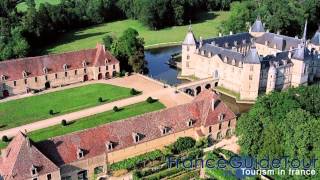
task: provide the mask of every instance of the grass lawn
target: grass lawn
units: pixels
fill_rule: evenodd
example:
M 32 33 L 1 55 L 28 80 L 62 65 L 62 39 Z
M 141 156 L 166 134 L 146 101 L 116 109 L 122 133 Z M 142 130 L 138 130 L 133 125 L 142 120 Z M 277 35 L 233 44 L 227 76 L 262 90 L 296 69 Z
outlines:
M 28 134 L 31 139 L 37 142 L 43 140 L 45 140 L 49 138 L 66 134 L 73 132 L 90 128 L 94 127 L 115 121 L 120 120 L 131 117 L 158 110 L 165 108 L 163 104 L 157 101 L 153 103 L 142 102 L 135 104 L 123 107 L 122 111 L 115 112 L 112 110 L 91 116 L 83 118 L 71 123 L 67 126 L 57 125 L 46 128 L 31 132 L 32 133 Z
M 57 38 L 57 42 L 54 43 L 50 46 L 40 50 L 39 54 L 58 53 L 83 49 L 95 47 L 96 43 L 101 41 L 106 34 L 110 34 L 114 36 L 120 36 L 124 30 L 130 27 L 134 28 L 139 32 L 140 36 L 144 38 L 146 47 L 150 45 L 161 43 L 174 42 L 178 42 L 183 41 L 188 29 L 188 25 L 182 26 L 176 26 L 164 29 L 158 31 L 154 31 L 149 29 L 138 21 L 129 19 L 127 20 L 121 20 L 113 22 L 103 24 L 70 32 L 64 34 Z M 218 12 L 208 12 L 200 14 L 199 15 L 198 21 L 192 23 L 192 28 L 197 38 L 201 37 L 206 38 L 216 36 L 223 21 L 229 17 L 229 12 L 220 11 Z
M 131 96 L 130 89 L 111 85 L 103 84 L 92 84 L 89 85 L 78 87 L 68 89 L 35 96 L 28 97 L 21 99 L 0 103 L 0 124 L 5 127 L 0 128 L 2 130 L 11 128 L 30 123 L 43 119 L 52 118 L 54 115 L 50 115 L 49 112 L 52 109 L 56 115 L 59 115 L 71 112 L 90 107 L 102 104 L 98 100 L 99 97 L 102 97 L 105 103 L 129 97 Z
M 37 9 L 39 7 L 41 3 L 47 3 L 55 5 L 55 4 L 59 4 L 60 2 L 60 0 L 35 0 L 36 5 Z M 17 6 L 17 10 L 20 11 L 25 11 L 27 10 L 27 6 L 25 2 L 21 2 L 23 3 L 19 3 Z

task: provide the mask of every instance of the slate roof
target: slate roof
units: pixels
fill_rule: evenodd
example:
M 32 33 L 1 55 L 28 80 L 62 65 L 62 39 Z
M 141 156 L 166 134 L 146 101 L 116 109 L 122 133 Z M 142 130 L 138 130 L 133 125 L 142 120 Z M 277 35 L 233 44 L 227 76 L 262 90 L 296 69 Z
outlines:
M 243 62 L 245 63 L 254 64 L 260 64 L 260 59 L 259 55 L 255 46 L 254 45 L 252 46 L 251 47 L 245 57 Z
M 33 142 L 28 139 L 23 133 L 19 132 L 5 150 L 2 155 L 0 162 L 0 174 L 7 180 L 15 179 L 16 180 L 28 179 L 32 178 L 31 170 L 32 166 L 36 167 L 39 176 L 40 175 L 47 174 L 51 172 L 59 170 L 59 168 L 53 163 L 35 147 Z
M 249 34 L 251 33 L 244 32 L 246 33 L 241 33 L 230 35 L 220 37 L 212 38 L 207 39 L 203 41 L 205 45 L 205 43 L 214 44 L 216 46 L 224 47 L 227 42 L 229 46 L 229 50 L 233 45 L 234 47 L 235 41 L 238 45 L 240 44 L 244 44 L 245 41 L 245 44 L 249 44 L 251 43 L 251 39 L 254 38 Z
M 268 42 L 268 46 L 272 48 L 273 48 L 275 44 L 277 50 L 290 50 L 290 47 L 295 48 L 297 48 L 300 43 L 302 42 L 301 39 L 297 39 L 292 37 L 285 36 L 272 33 L 265 33 L 261 36 L 256 38 L 255 41 L 256 43 L 265 45 L 265 42 Z
M 293 54 L 292 58 L 299 60 L 306 60 L 312 58 L 310 52 L 303 44 L 299 44 L 298 48 L 295 49 Z
M 196 45 L 197 43 L 196 39 L 191 29 L 190 28 L 182 44 L 185 45 Z
M 257 18 L 253 25 L 251 27 L 251 32 L 265 32 L 265 30 L 261 20 L 259 19 L 261 18 Z
M 315 45 L 320 45 L 320 26 L 319 28 L 313 37 L 312 36 L 311 43 L 313 43 Z
M 106 152 L 106 142 L 114 142 L 115 144 L 113 151 L 136 145 L 131 134 L 136 133 L 141 134 L 142 140 L 137 144 L 156 139 L 162 136 L 159 126 L 168 127 L 169 129 L 169 133 L 174 133 L 186 130 L 192 128 L 187 126 L 187 122 L 191 119 L 194 120 L 194 127 L 198 127 L 202 124 L 207 125 L 212 125 L 218 123 L 218 114 L 222 112 L 225 116 L 225 121 L 235 118 L 234 113 L 222 102 L 218 103 L 214 111 L 211 108 L 211 99 L 214 98 L 218 99 L 218 96 L 211 91 L 205 90 L 194 101 L 190 103 L 178 106 L 155 112 L 148 113 L 140 116 L 130 118 L 120 121 L 114 122 L 90 129 L 54 138 L 38 143 L 37 146 L 46 156 L 59 166 L 76 161 L 77 161 L 77 149 L 80 148 L 85 151 L 84 159 L 100 155 Z
M 64 72 L 63 66 L 65 63 L 68 67 L 68 70 L 83 68 L 83 62 L 86 61 L 88 67 L 105 65 L 106 58 L 110 64 L 115 64 L 119 63 L 118 60 L 111 55 L 110 52 L 104 50 L 104 45 L 98 44 L 96 48 L 92 49 L 83 50 L 72 52 L 42 56 L 22 58 L 18 59 L 9 60 L 0 62 L 0 75 L 6 76 L 6 79 L 10 81 L 14 80 L 23 79 L 23 71 L 27 72 L 28 77 L 34 77 L 44 75 L 44 68 L 48 68 L 48 74 L 59 72 Z
M 211 44 L 204 44 L 200 49 L 200 51 L 205 51 L 206 55 L 210 52 L 212 53 L 212 56 L 217 54 L 222 60 L 225 56 L 226 57 L 229 59 L 235 59 L 237 61 L 243 61 L 244 56 L 241 53 L 234 51 L 233 50 L 220 47 L 215 46 Z

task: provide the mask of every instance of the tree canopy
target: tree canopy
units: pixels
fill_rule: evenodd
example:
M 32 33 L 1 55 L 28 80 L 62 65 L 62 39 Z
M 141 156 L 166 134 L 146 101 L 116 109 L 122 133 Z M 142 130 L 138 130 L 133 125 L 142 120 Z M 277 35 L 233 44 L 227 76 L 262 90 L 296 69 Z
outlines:
M 275 92 L 258 98 L 257 102 L 253 106 L 248 113 L 242 115 L 238 120 L 236 132 L 239 137 L 239 145 L 240 143 L 242 153 L 255 157 L 262 158 L 267 156 L 271 158 L 277 158 L 285 156 L 294 157 L 309 159 L 313 157 L 320 158 L 320 96 L 318 95 L 320 92 L 320 86 L 316 85 L 305 87 L 293 88 L 283 92 Z M 318 172 L 320 169 L 320 163 L 317 164 Z M 319 179 L 319 175 L 313 177 L 313 179 Z M 298 177 L 290 177 L 294 179 Z

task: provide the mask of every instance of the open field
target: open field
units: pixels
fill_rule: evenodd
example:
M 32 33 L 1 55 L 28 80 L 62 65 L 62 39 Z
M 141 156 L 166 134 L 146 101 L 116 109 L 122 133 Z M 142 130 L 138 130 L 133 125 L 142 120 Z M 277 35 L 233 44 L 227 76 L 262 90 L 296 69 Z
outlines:
M 24 98 L 10 101 L 2 103 L 0 103 L 0 122 L 1 126 L 0 130 L 8 129 L 30 123 L 35 122 L 39 120 L 50 118 L 56 115 L 59 115 L 83 109 L 94 106 L 101 105 L 102 103 L 98 101 L 99 97 L 102 97 L 103 103 L 107 103 L 113 101 L 125 98 L 132 96 L 130 93 L 130 89 L 112 85 L 102 84 L 92 84 L 90 85 L 82 86 L 49 93 Z M 50 115 L 49 111 L 53 109 L 54 115 Z
M 135 29 L 139 32 L 140 36 L 144 38 L 146 47 L 152 45 L 156 45 L 160 43 L 177 42 L 181 42 L 184 38 L 188 29 L 188 25 L 182 26 L 176 26 L 168 28 L 163 29 L 158 31 L 154 31 L 149 29 L 137 20 L 127 19 L 129 20 L 121 20 L 113 22 L 103 24 L 70 32 L 64 34 L 57 38 L 57 42 L 53 43 L 52 45 L 41 50 L 38 54 L 58 53 L 83 49 L 95 47 L 96 43 L 101 41 L 103 37 L 107 34 L 109 34 L 116 37 L 122 34 L 124 30 L 130 27 Z M 228 18 L 229 12 L 220 11 L 218 12 L 209 12 L 203 13 L 199 15 L 198 21 L 192 23 L 192 28 L 195 35 L 198 39 L 200 35 L 204 38 L 215 36 L 218 34 L 222 22 Z
M 60 3 L 60 0 L 35 0 L 36 5 L 37 9 L 39 7 L 41 3 L 45 3 L 56 4 Z M 23 3 L 19 3 L 17 6 L 18 11 L 25 11 L 27 8 L 27 6 L 25 2 L 21 2 Z
M 90 128 L 115 121 L 120 120 L 131 117 L 158 110 L 165 108 L 163 104 L 158 101 L 157 102 L 151 103 L 143 102 L 123 107 L 122 111 L 114 112 L 113 110 L 87 117 L 78 120 L 74 122 L 72 122 L 68 125 L 63 127 L 61 124 L 57 125 L 46 128 L 40 130 L 34 131 L 28 134 L 33 141 L 38 142 L 49 138 L 66 134 L 73 132 Z M 0 149 L 5 147 L 7 144 L 1 141 L 0 142 Z

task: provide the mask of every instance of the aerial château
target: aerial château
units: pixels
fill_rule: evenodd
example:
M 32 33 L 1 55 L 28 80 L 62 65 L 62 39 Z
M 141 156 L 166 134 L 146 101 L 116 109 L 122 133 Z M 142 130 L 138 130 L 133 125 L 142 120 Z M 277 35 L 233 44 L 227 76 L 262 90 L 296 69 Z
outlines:
M 311 40 L 306 39 L 307 23 L 306 21 L 302 38 L 285 36 L 278 33 L 272 33 L 265 29 L 265 26 L 258 17 L 253 25 L 249 28 L 249 32 L 234 34 L 230 31 L 230 35 L 222 36 L 220 33 L 219 37 L 208 39 L 196 39 L 190 26 L 187 34 L 182 44 L 182 69 L 181 76 L 194 76 L 198 78 L 208 78 L 213 76 L 217 81 L 216 85 L 240 95 L 239 96 L 240 100 L 246 100 L 253 101 L 261 94 L 268 93 L 275 90 L 279 90 L 302 85 L 306 85 L 320 78 L 320 28 L 315 34 Z

